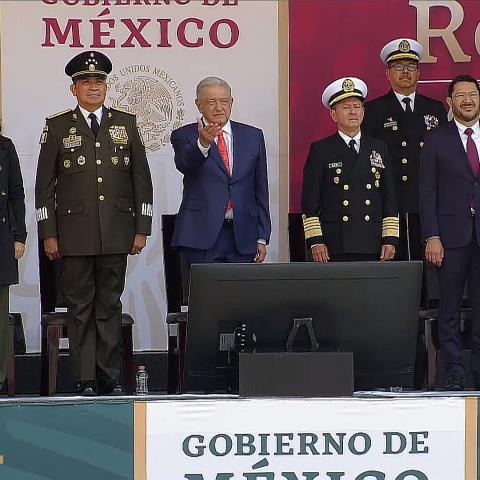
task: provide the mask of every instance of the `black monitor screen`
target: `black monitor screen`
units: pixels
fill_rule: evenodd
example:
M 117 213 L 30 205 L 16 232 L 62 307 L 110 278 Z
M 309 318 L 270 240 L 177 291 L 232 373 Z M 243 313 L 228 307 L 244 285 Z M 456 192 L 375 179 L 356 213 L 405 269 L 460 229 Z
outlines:
M 227 390 L 232 388 L 232 372 L 235 367 L 234 354 L 231 350 L 235 332 L 246 328 L 247 336 L 246 349 L 257 351 L 284 351 L 295 319 L 310 319 L 319 351 L 353 352 L 355 389 L 371 389 L 395 386 L 412 387 L 418 320 L 422 266 L 421 262 L 350 262 L 321 264 L 310 263 L 266 264 L 200 264 L 192 266 L 185 366 L 185 389 L 190 392 Z M 308 327 L 299 327 L 292 350 L 306 351 L 311 349 Z M 312 382 L 316 375 L 312 371 Z

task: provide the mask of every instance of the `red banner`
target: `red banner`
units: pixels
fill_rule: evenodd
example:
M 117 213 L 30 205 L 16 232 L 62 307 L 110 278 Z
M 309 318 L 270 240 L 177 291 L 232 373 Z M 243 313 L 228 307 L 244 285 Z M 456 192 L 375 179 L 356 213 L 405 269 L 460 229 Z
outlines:
M 402 37 L 417 39 L 424 47 L 425 51 L 421 66 L 420 84 L 418 90 L 422 93 L 440 100 L 445 100 L 449 80 L 461 73 L 467 73 L 480 78 L 480 2 L 469 0 L 291 0 L 289 4 L 290 46 L 290 211 L 299 213 L 303 168 L 311 142 L 335 132 L 335 125 L 321 102 L 321 95 L 325 87 L 332 81 L 342 76 L 358 76 L 368 84 L 368 99 L 373 99 L 387 92 L 390 86 L 385 77 L 385 67 L 379 56 L 381 48 L 390 40 Z

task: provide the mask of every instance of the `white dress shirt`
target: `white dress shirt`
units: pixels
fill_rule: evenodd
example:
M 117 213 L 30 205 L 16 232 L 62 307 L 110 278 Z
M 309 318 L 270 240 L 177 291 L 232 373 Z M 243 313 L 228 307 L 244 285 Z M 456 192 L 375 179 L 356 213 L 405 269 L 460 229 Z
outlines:
M 347 135 L 339 130 L 338 131 L 338 132 L 340 136 L 345 142 L 350 149 L 350 142 L 352 139 L 355 140 L 355 148 L 358 155 L 360 147 L 361 131 L 360 131 L 353 137 L 351 137 Z
M 99 126 L 101 123 L 103 112 L 103 106 L 99 107 L 96 111 L 93 112 L 89 112 L 79 105 L 79 108 L 86 121 L 90 128 L 91 128 L 91 120 L 88 116 L 92 113 L 94 113 L 97 119 Z
M 395 94 L 402 107 L 403 110 L 406 111 L 406 105 L 403 101 L 404 98 L 410 98 L 411 102 L 410 103 L 410 107 L 413 113 L 414 109 L 414 105 L 416 92 L 412 92 L 411 94 L 407 96 L 394 91 Z
M 227 148 L 229 160 L 230 170 L 230 176 L 232 175 L 234 158 L 233 157 L 233 137 L 232 133 L 231 124 L 229 120 L 222 129 Z M 205 157 L 207 157 L 209 152 L 210 146 L 206 147 L 206 148 L 200 143 L 200 139 L 198 139 L 197 143 L 200 150 Z M 202 118 L 203 125 L 208 125 L 208 123 Z M 215 137 L 214 141 L 218 144 L 218 137 Z
M 463 146 L 466 152 L 466 145 L 468 137 L 465 133 L 466 128 L 470 128 L 473 130 L 472 139 L 474 140 L 477 150 L 480 156 L 480 125 L 478 121 L 470 127 L 468 127 L 462 124 L 455 119 L 454 120 L 456 125 L 459 131 L 460 138 L 462 142 Z

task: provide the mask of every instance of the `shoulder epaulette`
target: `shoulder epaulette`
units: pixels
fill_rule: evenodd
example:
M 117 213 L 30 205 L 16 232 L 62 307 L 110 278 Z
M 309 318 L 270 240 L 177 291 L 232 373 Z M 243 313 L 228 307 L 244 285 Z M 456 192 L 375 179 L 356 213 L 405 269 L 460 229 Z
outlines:
M 71 109 L 67 109 L 62 111 L 61 112 L 55 113 L 47 117 L 47 119 L 50 119 L 63 115 L 72 111 Z
M 120 107 L 116 106 L 111 106 L 110 108 L 113 110 L 121 112 L 127 114 L 135 116 L 136 114 Z

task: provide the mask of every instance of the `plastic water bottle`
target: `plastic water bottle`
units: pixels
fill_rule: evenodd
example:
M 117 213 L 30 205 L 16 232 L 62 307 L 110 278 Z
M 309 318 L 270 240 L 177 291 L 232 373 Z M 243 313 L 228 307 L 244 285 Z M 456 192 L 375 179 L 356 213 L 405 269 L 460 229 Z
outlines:
M 148 395 L 148 375 L 145 369 L 145 366 L 141 365 L 138 368 L 136 375 L 136 395 Z

